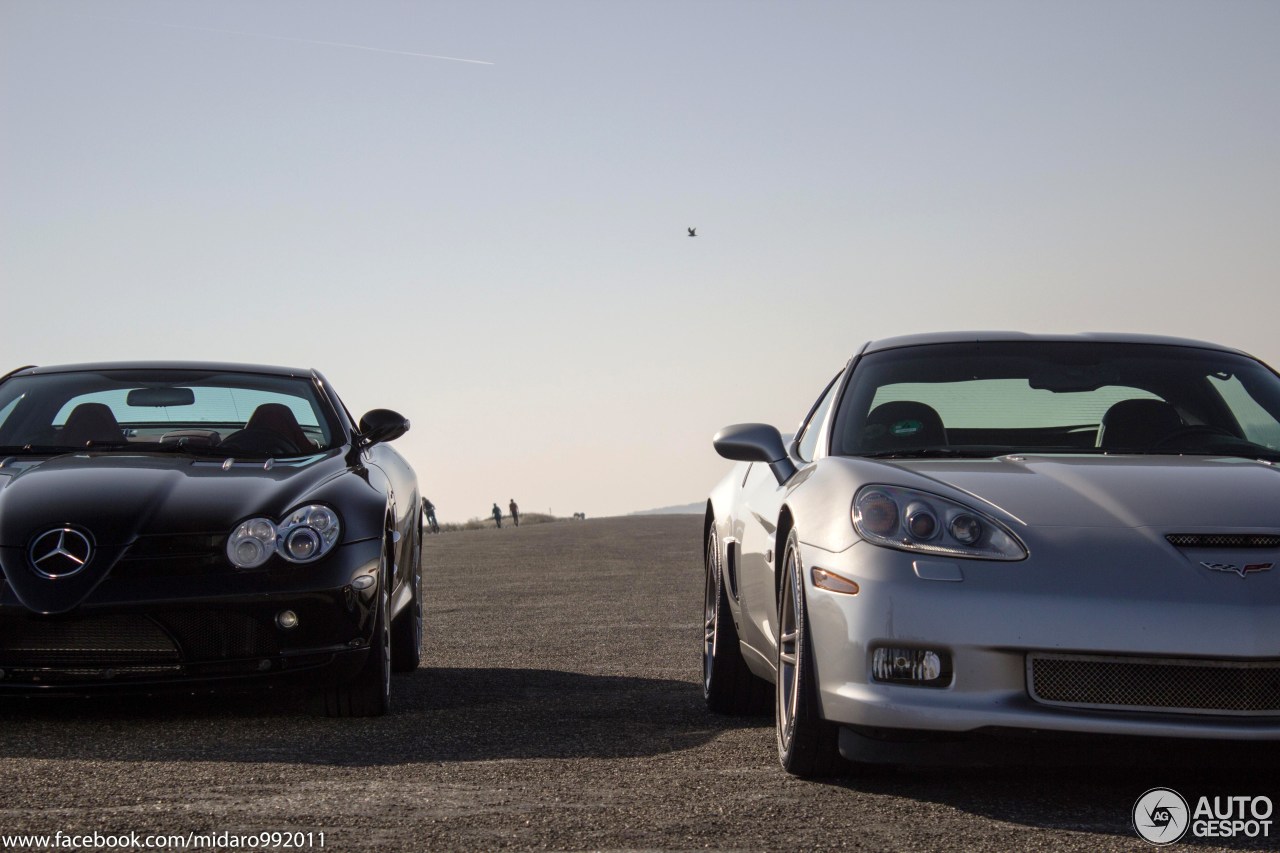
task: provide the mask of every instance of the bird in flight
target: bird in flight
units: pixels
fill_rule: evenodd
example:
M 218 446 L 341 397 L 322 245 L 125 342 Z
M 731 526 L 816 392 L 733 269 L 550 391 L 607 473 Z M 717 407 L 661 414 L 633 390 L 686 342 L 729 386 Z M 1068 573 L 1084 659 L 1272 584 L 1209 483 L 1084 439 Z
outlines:
M 697 236 L 696 232 L 696 228 L 692 227 L 687 229 L 689 237 L 695 237 Z

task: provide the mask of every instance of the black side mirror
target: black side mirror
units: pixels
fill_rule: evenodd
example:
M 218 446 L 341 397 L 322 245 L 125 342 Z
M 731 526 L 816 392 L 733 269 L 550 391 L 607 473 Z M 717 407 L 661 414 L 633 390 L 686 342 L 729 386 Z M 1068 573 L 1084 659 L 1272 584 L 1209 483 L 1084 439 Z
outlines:
M 410 427 L 410 421 L 399 413 L 388 409 L 374 409 L 365 414 L 360 420 L 359 427 L 359 443 L 365 447 L 379 443 L 392 441 L 407 432 Z
M 729 425 L 718 432 L 713 439 L 715 450 L 724 458 L 736 461 L 763 462 L 768 464 L 779 484 L 785 483 L 795 474 L 796 468 L 788 454 L 779 431 L 771 425 L 754 423 Z

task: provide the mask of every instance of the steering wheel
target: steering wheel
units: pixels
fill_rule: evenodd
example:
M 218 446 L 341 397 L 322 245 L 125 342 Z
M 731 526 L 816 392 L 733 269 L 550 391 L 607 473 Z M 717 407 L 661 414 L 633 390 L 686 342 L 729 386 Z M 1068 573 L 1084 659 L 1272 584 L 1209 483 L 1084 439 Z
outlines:
M 1196 436 L 1217 436 L 1226 437 L 1238 441 L 1238 437 L 1226 429 L 1220 427 L 1208 425 L 1188 425 L 1180 428 L 1162 437 L 1156 441 L 1148 448 L 1148 452 L 1152 452 L 1171 444 L 1175 444 Z
M 301 452 L 292 441 L 271 430 L 258 428 L 248 428 L 232 433 L 218 445 L 219 449 L 248 451 L 267 454 L 273 456 L 296 456 Z

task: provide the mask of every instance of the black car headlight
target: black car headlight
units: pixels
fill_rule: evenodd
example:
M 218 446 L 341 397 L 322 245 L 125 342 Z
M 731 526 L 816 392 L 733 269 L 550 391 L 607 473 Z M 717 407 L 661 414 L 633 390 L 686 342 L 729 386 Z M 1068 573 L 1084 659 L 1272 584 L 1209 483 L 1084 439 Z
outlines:
M 990 516 L 947 498 L 913 489 L 883 485 L 867 485 L 856 493 L 852 508 L 852 520 L 856 531 L 869 542 L 887 547 L 923 553 L 965 558 L 996 560 L 1021 560 L 1027 556 L 1027 549 L 1010 530 Z
M 341 527 L 337 514 L 329 507 L 319 504 L 311 504 L 294 509 L 278 524 L 267 518 L 252 518 L 239 523 L 228 538 L 227 555 L 231 563 L 238 568 L 249 569 L 261 566 L 274 552 L 293 563 L 307 563 L 315 561 L 329 552 L 339 539 Z

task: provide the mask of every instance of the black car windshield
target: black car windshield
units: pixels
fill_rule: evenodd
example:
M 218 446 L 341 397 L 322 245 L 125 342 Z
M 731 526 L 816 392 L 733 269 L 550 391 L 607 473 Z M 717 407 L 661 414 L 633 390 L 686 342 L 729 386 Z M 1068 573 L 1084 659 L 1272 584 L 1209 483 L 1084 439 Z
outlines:
M 1021 341 L 922 345 L 870 353 L 859 360 L 839 408 L 832 432 L 832 454 L 883 458 L 996 456 L 1008 453 L 1150 453 L 1224 455 L 1280 460 L 1280 378 L 1263 364 L 1240 355 L 1188 346 L 1122 343 Z
M 14 376 L 0 384 L 0 455 L 89 451 L 97 452 L 173 452 L 251 458 L 298 456 L 330 449 L 343 440 L 335 417 L 309 377 L 193 369 L 145 369 L 127 370 L 109 369 L 42 373 Z

